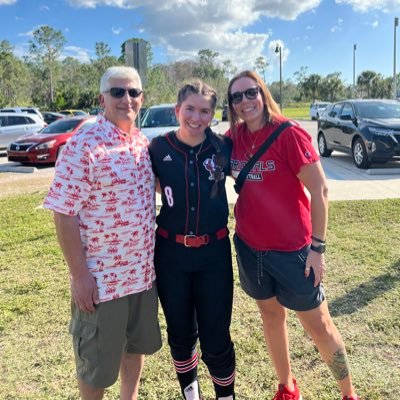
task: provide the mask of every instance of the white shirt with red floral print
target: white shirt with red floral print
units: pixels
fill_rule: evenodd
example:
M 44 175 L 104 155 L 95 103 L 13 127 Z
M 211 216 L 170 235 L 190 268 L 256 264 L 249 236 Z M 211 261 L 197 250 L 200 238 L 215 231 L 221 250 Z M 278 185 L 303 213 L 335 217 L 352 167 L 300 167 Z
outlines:
M 99 291 L 100 302 L 108 301 L 112 299 L 147 290 L 152 287 L 155 276 L 153 260 L 154 252 L 155 206 L 155 181 L 148 152 L 148 141 L 138 129 L 134 128 L 130 134 L 124 132 L 99 115 L 96 123 L 88 129 L 73 136 L 66 145 L 56 164 L 55 177 L 44 203 L 44 207 L 63 214 L 78 217 L 82 242 L 85 250 L 88 268 L 96 280 Z

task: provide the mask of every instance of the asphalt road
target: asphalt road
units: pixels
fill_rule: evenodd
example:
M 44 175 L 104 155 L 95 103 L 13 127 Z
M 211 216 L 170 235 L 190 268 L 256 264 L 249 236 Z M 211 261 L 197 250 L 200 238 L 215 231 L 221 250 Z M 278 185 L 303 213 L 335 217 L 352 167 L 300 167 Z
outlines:
M 400 161 L 392 162 L 388 163 L 383 166 L 373 167 L 369 170 L 361 170 L 356 168 L 352 160 L 351 156 L 343 153 L 334 152 L 330 158 L 322 158 L 321 161 L 328 180 L 329 196 L 330 200 L 356 200 L 369 199 L 400 198 Z M 17 163 L 8 163 L 7 159 L 4 155 L 0 155 L 0 174 L 5 173 L 13 175 L 16 173 L 30 173 L 33 179 L 53 174 L 53 167 L 38 167 L 40 168 L 22 166 Z M 312 135 L 314 146 L 316 146 L 317 121 L 299 121 L 300 125 L 304 128 Z M 236 199 L 236 194 L 233 189 L 233 180 L 229 178 L 227 182 L 227 187 L 229 202 L 234 203 Z M 221 122 L 214 129 L 223 134 L 228 128 L 228 122 Z

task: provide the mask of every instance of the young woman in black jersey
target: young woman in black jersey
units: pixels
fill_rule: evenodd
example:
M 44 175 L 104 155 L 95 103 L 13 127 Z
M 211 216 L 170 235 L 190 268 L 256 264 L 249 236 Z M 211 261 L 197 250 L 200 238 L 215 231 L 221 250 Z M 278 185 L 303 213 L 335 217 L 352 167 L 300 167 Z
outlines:
M 233 279 L 230 243 L 227 226 L 229 212 L 224 180 L 229 172 L 229 162 L 232 145 L 229 138 L 215 134 L 209 127 L 213 117 L 217 100 L 215 91 L 203 82 L 197 80 L 183 86 L 179 91 L 175 112 L 180 125 L 179 129 L 153 139 L 149 148 L 155 174 L 159 181 L 162 199 L 162 206 L 157 219 L 155 262 L 158 292 L 167 322 L 168 342 L 184 400 L 200 400 L 201 396 L 197 376 L 197 366 L 200 359 L 196 344 L 199 338 L 202 359 L 207 366 L 215 388 L 216 400 L 234 400 L 235 356 L 230 331 L 233 291 Z

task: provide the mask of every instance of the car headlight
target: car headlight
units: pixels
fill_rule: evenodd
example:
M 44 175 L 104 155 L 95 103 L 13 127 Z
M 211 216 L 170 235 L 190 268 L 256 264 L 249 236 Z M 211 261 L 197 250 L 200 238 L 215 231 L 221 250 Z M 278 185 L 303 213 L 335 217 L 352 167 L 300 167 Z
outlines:
M 49 149 L 53 147 L 56 141 L 57 140 L 53 140 L 51 141 L 47 141 L 49 142 L 42 143 L 34 147 L 35 149 L 40 150 L 44 150 Z
M 382 128 L 372 127 L 368 127 L 369 131 L 373 134 L 383 136 L 388 136 L 392 138 L 397 144 L 398 142 L 395 136 L 394 135 L 395 131 L 392 129 Z

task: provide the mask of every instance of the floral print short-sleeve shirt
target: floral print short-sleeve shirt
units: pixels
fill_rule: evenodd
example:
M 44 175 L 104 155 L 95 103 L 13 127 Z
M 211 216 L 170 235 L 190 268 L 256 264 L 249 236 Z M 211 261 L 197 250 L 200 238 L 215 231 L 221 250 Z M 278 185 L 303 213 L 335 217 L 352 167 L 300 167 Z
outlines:
M 148 151 L 148 141 L 138 129 L 134 128 L 129 134 L 124 132 L 99 115 L 96 124 L 72 137 L 63 150 L 56 164 L 55 177 L 44 203 L 44 207 L 63 214 L 78 217 L 81 237 L 86 254 L 87 266 L 97 282 L 101 302 L 150 289 L 155 278 L 153 259 L 154 252 L 155 202 L 155 183 Z

